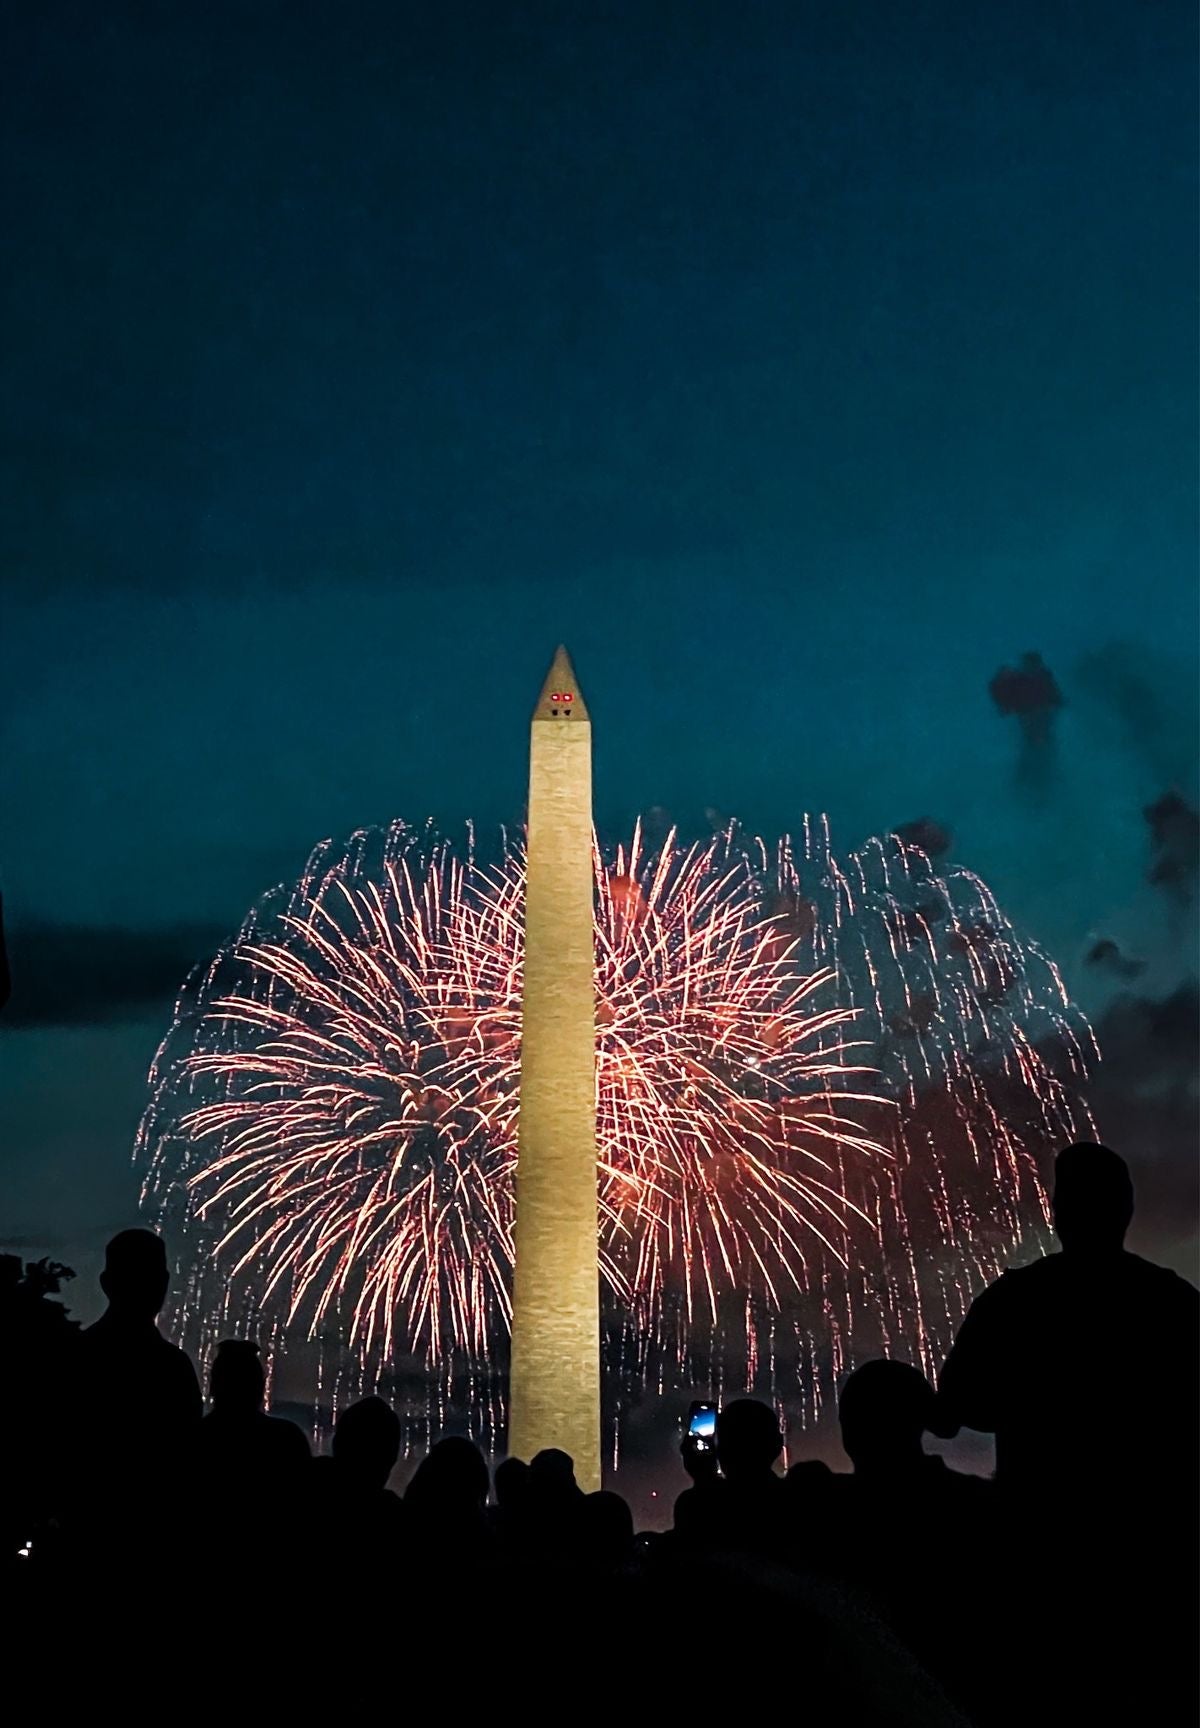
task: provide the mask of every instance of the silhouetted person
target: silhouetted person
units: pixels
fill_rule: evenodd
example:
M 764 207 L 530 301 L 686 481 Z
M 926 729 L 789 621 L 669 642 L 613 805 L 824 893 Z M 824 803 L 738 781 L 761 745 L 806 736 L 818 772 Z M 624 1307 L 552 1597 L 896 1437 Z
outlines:
M 380 1495 L 387 1491 L 387 1482 L 399 1458 L 402 1435 L 399 1419 L 386 1403 L 376 1396 L 369 1396 L 348 1407 L 336 1423 L 332 1445 L 332 1459 L 340 1478 L 355 1491 L 370 1496 Z
M 1081 1144 L 1065 1148 L 1056 1159 L 1052 1217 L 1062 1251 L 1005 1274 L 973 1301 L 939 1379 L 939 1400 L 951 1431 L 962 1425 L 996 1435 L 996 1480 L 1009 1489 L 1090 1502 L 1096 1493 L 1111 1495 L 1114 1473 L 1126 1482 L 1138 1479 L 1168 1500 L 1194 1484 L 1197 1448 L 1196 1360 L 1200 1335 L 1200 1294 L 1177 1275 L 1125 1250 L 1123 1241 L 1135 1208 L 1132 1184 L 1124 1160 L 1104 1146 Z
M 131 1228 L 109 1241 L 100 1282 L 109 1304 L 104 1315 L 79 1336 L 74 1385 L 70 1387 L 73 1466 L 68 1521 L 78 1542 L 101 1549 L 107 1563 L 139 1552 L 160 1551 L 174 1540 L 183 1473 L 192 1456 L 202 1408 L 199 1385 L 190 1357 L 163 1337 L 156 1323 L 168 1290 L 169 1274 L 163 1241 L 151 1231 Z
M 503 1556 L 512 1556 L 518 1552 L 524 1524 L 528 1484 L 529 1466 L 524 1460 L 509 1456 L 496 1465 L 493 1478 L 494 1502 L 487 1510 L 488 1519 Z
M 803 1459 L 793 1463 L 786 1472 L 785 1483 L 790 1492 L 802 1499 L 812 1494 L 818 1494 L 825 1491 L 833 1473 L 828 1464 L 821 1460 Z
M 436 1517 L 476 1520 L 483 1514 L 489 1490 L 489 1479 L 486 1461 L 477 1445 L 466 1437 L 450 1436 L 436 1442 L 415 1471 L 405 1496 L 406 1503 L 428 1509 Z
M 435 1443 L 418 1467 L 403 1497 L 413 1539 L 420 1550 L 420 1562 L 425 1568 L 460 1574 L 464 1566 L 478 1567 L 491 1557 L 492 1533 L 485 1509 L 490 1485 L 487 1464 L 479 1448 L 466 1437 L 448 1436 Z
M 716 1425 L 716 1452 L 722 1475 L 731 1486 L 773 1493 L 779 1479 L 774 1472 L 774 1466 L 782 1454 L 783 1437 L 777 1417 L 770 1407 L 757 1400 L 747 1399 L 737 1400 L 719 1410 Z
M 19 1571 L 30 1573 L 46 1553 L 45 1540 L 50 1519 L 57 1514 L 62 1475 L 56 1465 L 70 1465 L 70 1459 L 55 1457 L 59 1449 L 56 1425 L 58 1391 L 73 1371 L 72 1357 L 78 1341 L 78 1323 L 70 1319 L 64 1305 L 51 1299 L 74 1274 L 69 1267 L 45 1259 L 27 1264 L 14 1255 L 0 1254 L 0 1578 L 10 1564 L 34 1558 L 34 1566 L 21 1565 Z
M 692 1485 L 677 1496 L 674 1507 L 672 1536 L 675 1542 L 704 1542 L 708 1532 L 710 1504 L 721 1493 L 721 1481 L 714 1436 L 709 1440 L 685 1431 L 679 1447 L 681 1460 Z M 668 1553 L 675 1544 L 668 1542 Z
M 957 1723 L 966 1722 L 883 1616 L 848 1585 L 841 1566 L 822 1571 L 812 1564 L 813 1533 L 804 1527 L 805 1516 L 817 1516 L 840 1558 L 854 1547 L 846 1518 L 829 1515 L 834 1483 L 850 1484 L 818 1464 L 795 1465 L 785 1480 L 775 1473 L 784 1440 L 775 1412 L 759 1400 L 740 1399 L 719 1411 L 715 1436 L 722 1475 L 713 1483 L 705 1474 L 678 1499 L 674 1531 L 642 1573 L 643 1620 L 668 1639 L 697 1640 L 697 1627 L 711 1626 L 712 1645 L 696 1644 L 711 1698 L 746 1708 L 738 1686 L 751 1686 L 755 1709 L 796 1710 L 796 1676 L 801 1675 L 805 1719 L 857 1725 Z M 848 1514 L 846 1503 L 838 1501 L 837 1513 Z
M 530 1462 L 521 1501 L 517 1539 L 520 1556 L 526 1562 L 556 1569 L 565 1564 L 573 1565 L 577 1554 L 583 1495 L 576 1482 L 573 1461 L 568 1454 L 556 1448 L 547 1448 L 537 1453 Z
M 223 1570 L 248 1557 L 253 1549 L 275 1549 L 290 1539 L 296 1515 L 295 1503 L 312 1457 L 307 1439 L 294 1423 L 264 1414 L 265 1375 L 257 1344 L 244 1340 L 225 1340 L 219 1345 L 209 1376 L 211 1411 L 200 1424 L 196 1449 L 196 1502 L 200 1517 L 199 1539 Z M 267 1556 L 277 1562 L 278 1552 Z
M 997 1682 L 984 1668 L 984 1656 L 995 1633 L 988 1583 L 995 1567 L 994 1488 L 986 1480 L 952 1471 L 941 1457 L 924 1452 L 924 1434 L 939 1431 L 940 1415 L 932 1386 L 915 1366 L 878 1358 L 862 1365 L 845 1380 L 838 1405 L 843 1447 L 853 1466 L 853 1476 L 832 1476 L 823 1531 L 825 1567 L 854 1588 L 888 1621 L 921 1662 L 964 1704 L 981 1713 L 992 1701 Z
M 201 1423 L 199 1455 L 203 1463 L 231 1480 L 241 1475 L 253 1480 L 300 1473 L 311 1456 L 308 1440 L 293 1422 L 264 1414 L 266 1379 L 258 1345 L 249 1340 L 226 1340 L 220 1343 L 210 1372 L 209 1386 L 211 1410 Z
M 997 1484 L 1005 1496 L 1004 1515 L 1017 1542 L 1053 1541 L 1054 1567 L 1020 1581 L 1036 1612 L 1057 1614 L 1062 1641 L 1060 1709 L 1148 1711 L 1147 1721 L 1195 1720 L 1195 1672 L 1190 1656 L 1196 1606 L 1197 1357 L 1200 1346 L 1200 1293 L 1175 1274 L 1125 1250 L 1124 1241 L 1135 1203 L 1125 1161 L 1106 1147 L 1082 1143 L 1064 1149 L 1056 1160 L 1053 1211 L 1061 1252 L 1005 1274 L 973 1302 L 942 1372 L 939 1395 L 948 1421 L 995 1434 Z
M 633 1517 L 627 1502 L 616 1492 L 601 1490 L 586 1496 L 581 1509 L 580 1527 L 582 1543 L 582 1560 L 588 1569 L 603 1577 L 612 1577 L 628 1570 L 634 1562 L 635 1542 Z
M 540 1497 L 567 1504 L 576 1504 L 581 1494 L 575 1477 L 573 1459 L 561 1449 L 547 1448 L 538 1452 L 529 1464 L 529 1489 Z
M 941 1480 L 948 1474 L 943 1459 L 925 1454 L 923 1440 L 926 1432 L 936 1432 L 939 1419 L 933 1389 L 924 1375 L 911 1365 L 885 1358 L 866 1362 L 849 1376 L 842 1387 L 838 1413 L 843 1445 L 858 1479 L 911 1485 L 918 1480 Z
M 521 1507 L 528 1491 L 529 1465 L 523 1460 L 513 1457 L 502 1459 L 496 1466 L 494 1473 L 494 1487 L 496 1504 L 500 1511 L 505 1513 Z
M 386 1486 L 399 1457 L 402 1435 L 400 1420 L 382 1399 L 371 1395 L 349 1406 L 336 1422 L 330 1457 L 315 1460 L 311 1473 L 315 1540 L 319 1561 L 344 1578 L 390 1571 L 401 1559 L 407 1522 L 401 1499 Z
M 790 1526 L 791 1502 L 774 1468 L 783 1450 L 783 1436 L 775 1412 L 758 1400 L 740 1399 L 720 1409 L 716 1423 L 716 1455 L 721 1475 L 715 1482 L 703 1477 L 677 1498 L 674 1528 L 683 1541 L 702 1548 L 740 1551 L 774 1559 L 790 1557 L 794 1537 Z

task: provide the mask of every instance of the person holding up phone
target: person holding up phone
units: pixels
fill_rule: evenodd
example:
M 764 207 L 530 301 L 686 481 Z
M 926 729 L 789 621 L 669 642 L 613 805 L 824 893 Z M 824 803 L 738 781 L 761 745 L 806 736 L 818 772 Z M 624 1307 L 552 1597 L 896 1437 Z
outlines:
M 675 1530 L 685 1542 L 709 1549 L 748 1552 L 780 1559 L 789 1551 L 789 1499 L 775 1467 L 783 1449 L 783 1435 L 775 1412 L 758 1400 L 740 1399 L 719 1410 L 711 1404 L 692 1404 L 680 1453 L 694 1485 L 679 1496 L 675 1509 Z
M 677 1497 L 673 1515 L 673 1529 L 679 1538 L 688 1543 L 702 1544 L 711 1519 L 707 1502 L 720 1485 L 716 1446 L 716 1427 L 718 1408 L 715 1403 L 696 1401 L 690 1405 L 680 1446 L 681 1459 L 692 1484 Z

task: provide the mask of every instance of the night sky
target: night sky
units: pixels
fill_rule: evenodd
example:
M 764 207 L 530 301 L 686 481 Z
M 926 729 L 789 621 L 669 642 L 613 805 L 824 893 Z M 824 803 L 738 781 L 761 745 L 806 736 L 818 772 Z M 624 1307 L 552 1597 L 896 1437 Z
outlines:
M 1143 811 L 1166 792 L 1197 799 L 1195 38 L 1191 4 L 660 4 L 169 4 L 44 0 L 9 10 L 0 45 L 0 144 L 6 265 L 0 284 L 0 869 L 15 981 L 0 1040 L 0 1228 L 29 1254 L 53 1252 L 81 1268 L 72 1306 L 89 1317 L 101 1244 L 137 1214 L 130 1149 L 150 1060 L 181 980 L 322 837 L 395 817 L 520 821 L 529 712 L 556 642 L 568 642 L 594 717 L 598 824 L 615 839 L 641 809 L 698 834 L 733 814 L 769 833 L 828 810 L 839 849 L 924 814 L 953 832 L 952 857 L 984 875 L 1021 932 L 1048 946 L 1101 1034 L 1100 1130 L 1129 1154 L 1142 1188 L 1141 1245 L 1191 1271 L 1195 1240 L 1196 838 L 1187 810 L 1155 828 Z M 1030 774 L 1017 719 L 999 714 L 988 681 L 1028 649 L 1042 654 L 1065 698 Z

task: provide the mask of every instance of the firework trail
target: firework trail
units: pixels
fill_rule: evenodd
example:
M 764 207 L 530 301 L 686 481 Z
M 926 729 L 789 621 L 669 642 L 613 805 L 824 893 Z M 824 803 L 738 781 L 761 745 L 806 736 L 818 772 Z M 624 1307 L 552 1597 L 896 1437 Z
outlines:
M 881 1353 L 906 1356 L 932 1374 L 939 1367 L 972 1296 L 1023 1248 L 1034 1252 L 1048 1241 L 1049 1209 L 1042 1173 L 1062 1142 L 1096 1132 L 1082 1092 L 1099 1052 L 1088 1022 L 1072 1007 L 1057 967 L 1035 944 L 1021 942 L 984 882 L 970 871 L 953 867 L 941 875 L 921 847 L 888 835 L 841 862 L 831 852 L 827 821 L 806 818 L 800 835 L 781 840 L 773 851 L 752 840 L 768 905 L 783 939 L 797 941 L 800 962 L 832 971 L 839 1003 L 860 1009 L 881 1092 L 897 1106 L 887 1117 L 866 1117 L 889 1156 L 843 1168 L 847 1192 L 875 1222 L 874 1252 L 851 1253 L 826 1281 L 824 1317 L 828 1339 L 801 1318 L 786 1341 L 789 1357 L 802 1365 L 791 1395 L 812 1415 L 826 1389 L 854 1360 Z
M 651 1380 L 711 1384 L 727 1370 L 810 1414 L 859 1344 L 933 1360 L 977 1285 L 1045 1218 L 1038 1163 L 1081 1119 L 1076 1095 L 1092 1046 L 1050 963 L 1018 941 L 983 884 L 963 871 L 940 878 L 919 849 L 889 839 L 838 865 L 823 824 L 806 823 L 801 840 L 768 848 L 731 830 L 705 846 L 645 848 L 641 835 L 597 864 L 597 1083 L 601 1250 L 610 1377 L 618 1388 Z M 316 849 L 296 889 L 267 897 L 184 997 L 151 1074 L 151 1099 L 138 1136 L 149 1206 L 187 1244 L 179 1326 L 204 1354 L 230 1325 L 252 1323 L 286 1339 L 317 1338 L 346 1388 L 404 1363 L 444 1401 L 476 1405 L 485 1435 L 498 1425 L 509 1305 L 521 1002 L 523 855 L 514 844 L 489 868 L 425 830 L 399 824 Z

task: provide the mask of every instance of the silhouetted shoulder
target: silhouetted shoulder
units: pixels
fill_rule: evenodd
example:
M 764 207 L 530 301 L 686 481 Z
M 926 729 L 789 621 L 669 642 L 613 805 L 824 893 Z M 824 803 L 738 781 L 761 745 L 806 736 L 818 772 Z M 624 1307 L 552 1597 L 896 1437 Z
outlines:
M 1062 1253 L 1051 1253 L 1018 1267 L 1009 1268 L 976 1298 L 973 1306 L 992 1306 L 1011 1299 L 1038 1295 L 1056 1285 L 1064 1275 L 1066 1263 Z
M 986 1347 L 998 1333 L 1007 1331 L 1013 1318 L 1020 1313 L 1041 1308 L 1062 1284 L 1064 1268 L 1062 1255 L 1049 1255 L 1023 1266 L 1010 1269 L 976 1295 L 972 1301 L 951 1354 L 960 1357 Z
M 967 1317 L 970 1332 L 975 1333 L 997 1326 L 1005 1327 L 1019 1315 L 1041 1316 L 1058 1301 L 1061 1295 L 1078 1283 L 1078 1270 L 1061 1251 L 1042 1256 L 1021 1266 L 1009 1268 L 973 1299 Z
M 1160 1300 L 1177 1305 L 1181 1310 L 1200 1313 L 1200 1289 L 1171 1269 L 1146 1260 L 1140 1256 L 1127 1252 L 1122 1257 L 1129 1269 L 1130 1274 L 1146 1284 L 1147 1288 L 1153 1288 Z
M 945 1432 L 952 1435 L 962 1425 L 984 1432 L 994 1432 L 1003 1406 L 1009 1366 L 1027 1315 L 1045 1306 L 1044 1293 L 1058 1281 L 1058 1271 L 1046 1271 L 1055 1256 L 1006 1272 L 973 1299 L 938 1378 L 937 1402 Z
M 1123 1252 L 1109 1262 L 1099 1265 L 1080 1261 L 1078 1257 L 1061 1253 L 1051 1254 L 1022 1267 L 1009 1270 L 973 1301 L 972 1313 L 993 1317 L 1022 1307 L 1040 1311 L 1068 1289 L 1115 1293 L 1124 1292 L 1137 1301 L 1159 1309 L 1165 1321 L 1200 1313 L 1200 1290 L 1173 1271 L 1130 1252 Z
M 158 1345 L 163 1360 L 169 1361 L 176 1372 L 183 1378 L 198 1385 L 198 1379 L 194 1365 L 186 1351 L 157 1334 Z
M 1100 1271 L 1128 1280 L 1163 1300 L 1194 1307 L 1200 1304 L 1200 1290 L 1172 1270 L 1128 1251 L 1123 1251 L 1109 1262 L 1100 1265 L 1058 1252 L 1043 1256 L 1025 1265 L 1005 1271 L 997 1281 L 982 1292 L 973 1305 L 989 1304 L 1011 1296 L 1040 1295 L 1051 1290 L 1065 1279 L 1094 1281 Z
M 285 1418 L 268 1416 L 264 1420 L 271 1424 L 270 1432 L 274 1446 L 282 1460 L 288 1463 L 305 1463 L 311 1459 L 311 1447 L 305 1434 L 295 1423 Z
M 204 1408 L 196 1369 L 186 1352 L 163 1337 L 154 1325 L 131 1331 L 115 1323 L 107 1314 L 82 1331 L 75 1345 L 78 1370 L 91 1381 L 92 1393 L 106 1399 L 119 1393 L 128 1396 L 128 1388 L 121 1384 L 125 1379 L 135 1383 L 144 1401 L 161 1403 L 164 1416 L 199 1422 Z
M 202 1416 L 203 1402 L 198 1377 L 192 1360 L 184 1350 L 158 1335 L 158 1360 L 164 1379 L 169 1381 L 178 1398 L 181 1414 L 198 1422 Z

